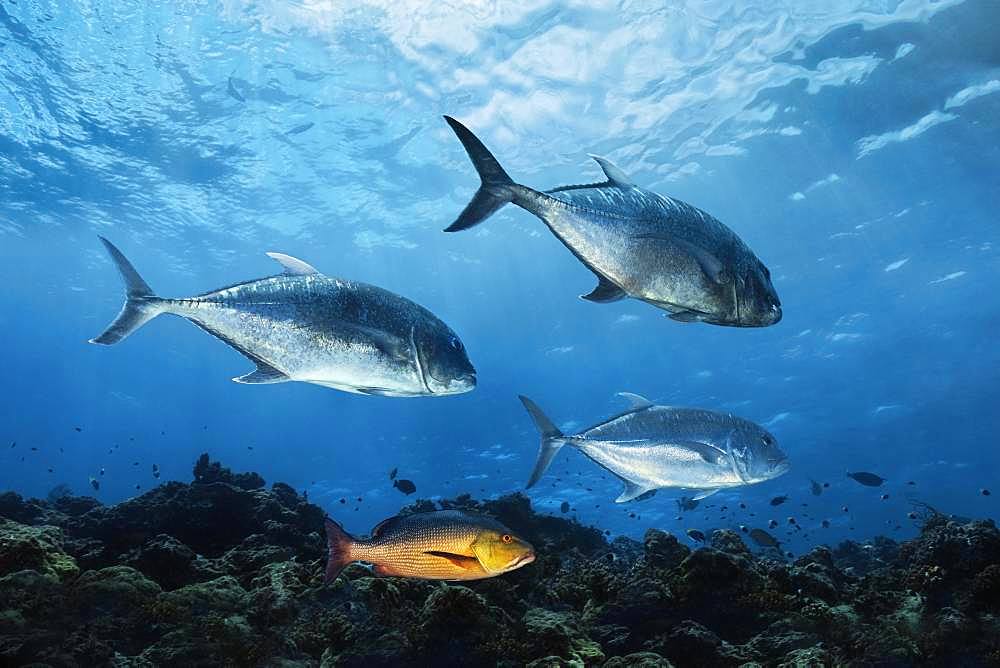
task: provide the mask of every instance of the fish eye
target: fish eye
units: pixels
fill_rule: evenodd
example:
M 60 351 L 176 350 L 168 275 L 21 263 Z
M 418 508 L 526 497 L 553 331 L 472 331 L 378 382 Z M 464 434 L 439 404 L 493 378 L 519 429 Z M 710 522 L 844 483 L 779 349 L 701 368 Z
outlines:
M 763 266 L 763 272 L 766 278 L 770 280 L 771 279 L 771 275 L 769 269 L 765 266 Z
M 772 438 L 768 435 L 763 435 L 762 437 L 761 435 L 761 440 L 765 446 L 770 446 L 774 442 Z
M 452 347 L 457 350 L 461 350 L 463 345 L 461 341 L 455 336 L 450 336 L 449 342 Z
M 511 543 L 512 541 L 512 536 L 507 534 L 503 534 L 505 535 L 502 535 L 501 540 L 505 543 Z

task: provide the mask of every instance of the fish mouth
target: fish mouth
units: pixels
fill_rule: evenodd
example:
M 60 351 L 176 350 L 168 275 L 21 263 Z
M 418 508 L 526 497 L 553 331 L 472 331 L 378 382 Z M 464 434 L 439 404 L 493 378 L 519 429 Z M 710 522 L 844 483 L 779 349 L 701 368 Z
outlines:
M 783 316 L 783 312 L 780 306 L 772 304 L 765 310 L 757 314 L 750 315 L 738 313 L 734 322 L 718 322 L 713 324 L 718 324 L 744 328 L 760 328 L 774 325 L 781 321 Z
M 531 551 L 519 557 L 513 561 L 510 567 L 510 570 L 513 570 L 534 562 L 536 558 L 534 551 Z
M 461 375 L 448 383 L 448 394 L 458 394 L 472 391 L 477 386 L 477 378 L 475 370 Z
M 452 384 L 462 389 L 458 391 L 468 391 L 476 387 L 477 383 L 477 374 L 473 371 L 460 375 Z
M 772 303 L 763 308 L 741 309 L 740 302 L 736 299 L 733 319 L 725 321 L 708 321 L 714 324 L 733 327 L 750 328 L 768 327 L 782 321 L 783 313 L 780 304 Z
M 791 467 L 790 461 L 787 458 L 783 459 L 774 466 L 772 474 L 772 477 L 777 477 L 789 471 Z

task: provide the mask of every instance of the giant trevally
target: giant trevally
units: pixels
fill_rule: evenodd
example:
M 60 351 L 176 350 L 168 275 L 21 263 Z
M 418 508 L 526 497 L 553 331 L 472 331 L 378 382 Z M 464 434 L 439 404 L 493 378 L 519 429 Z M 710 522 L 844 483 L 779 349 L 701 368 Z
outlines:
M 698 500 L 723 489 L 758 483 L 780 476 L 789 469 L 789 462 L 772 435 L 761 426 L 730 414 L 700 409 L 659 406 L 636 394 L 619 393 L 632 403 L 630 409 L 573 435 L 565 435 L 548 419 L 536 404 L 524 396 L 519 397 L 541 433 L 541 443 L 535 467 L 526 486 L 530 488 L 539 480 L 563 445 L 573 445 L 589 458 L 621 479 L 626 488 L 614 502 L 622 504 L 659 488 L 682 488 L 697 491 L 691 498 Z
M 496 520 L 489 517 L 453 510 L 442 510 L 392 517 L 378 524 L 372 531 L 370 539 L 357 540 L 329 517 L 325 522 L 329 554 L 325 577 L 326 583 L 334 580 L 345 565 L 355 561 L 365 561 L 373 564 L 376 575 L 439 580 L 473 580 L 493 577 L 516 569 L 535 561 L 535 552 L 531 545 Z
M 280 253 L 267 253 L 285 268 L 280 275 L 243 282 L 190 298 L 177 299 L 157 297 L 121 252 L 111 242 L 100 237 L 125 282 L 126 303 L 107 330 L 89 342 L 108 345 L 119 342 L 154 317 L 165 313 L 184 317 L 237 350 L 257 365 L 255 370 L 232 380 L 252 384 L 303 381 L 354 393 L 390 396 L 434 396 L 468 392 L 476 386 L 476 374 L 459 337 L 430 311 L 401 296 L 372 285 L 326 276 L 305 262 Z
M 734 232 L 708 213 L 684 202 L 639 187 L 607 159 L 593 155 L 608 179 L 600 183 L 564 186 L 541 192 L 514 182 L 480 140 L 456 119 L 444 116 L 466 150 L 483 183 L 473 198 L 447 231 L 460 231 L 478 224 L 510 201 L 541 219 L 558 239 L 598 278 L 598 285 L 582 298 L 603 304 L 631 296 L 669 312 L 669 317 L 680 322 L 699 322 L 738 327 L 761 327 L 776 324 L 782 317 L 780 303 L 767 268 Z

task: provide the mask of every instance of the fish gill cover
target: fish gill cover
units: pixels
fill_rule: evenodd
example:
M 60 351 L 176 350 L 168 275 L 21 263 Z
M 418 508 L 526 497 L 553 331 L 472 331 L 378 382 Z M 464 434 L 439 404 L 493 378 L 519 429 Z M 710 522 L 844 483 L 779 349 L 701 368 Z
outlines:
M 999 349 L 994 334 L 1000 319 L 997 202 L 1000 158 L 1000 67 L 994 2 L 837 0 L 820 8 L 733 1 L 647 4 L 542 0 L 504 5 L 417 2 L 285 3 L 236 1 L 212 5 L 4 2 L 0 8 L 0 318 L 5 353 L 0 468 L 0 506 L 0 664 L 105 665 L 140 656 L 153 665 L 419 662 L 431 647 L 442 664 L 697 664 L 997 661 L 995 529 L 975 519 L 996 516 Z M 259 349 L 229 348 L 178 318 L 159 317 L 110 350 L 87 345 L 123 306 L 122 283 L 97 236 L 112 240 L 162 298 L 186 297 L 280 272 L 266 252 L 303 260 L 326 276 L 375 286 L 424 309 L 453 333 L 422 340 L 416 328 L 359 328 L 340 338 L 395 367 L 409 394 L 434 394 L 434 366 L 461 391 L 434 398 L 384 399 L 276 380 Z M 717 220 L 746 247 L 742 268 L 690 236 L 645 238 L 686 269 L 691 287 L 744 286 L 766 307 L 780 294 L 781 322 L 742 331 L 702 323 L 727 320 L 638 287 L 607 257 L 591 253 L 513 202 L 470 231 L 445 235 L 482 183 L 444 115 L 457 119 L 492 153 L 512 182 L 577 209 L 602 202 L 637 207 L 617 191 L 576 185 L 630 183 Z M 535 398 L 561 434 L 578 435 L 623 410 L 620 391 L 639 393 L 658 406 L 689 407 L 736 415 L 772 435 L 792 465 L 784 475 L 717 491 L 652 488 L 619 505 L 623 482 L 575 447 L 562 448 L 525 493 L 540 438 L 516 395 Z M 413 510 L 467 509 L 492 515 L 537 551 L 535 562 L 467 587 L 369 577 L 357 564 L 325 588 L 324 512 L 359 536 L 414 501 Z M 723 439 L 700 451 L 703 462 L 727 463 Z M 207 449 L 239 474 L 204 459 L 189 486 L 191 464 Z M 346 382 L 373 395 L 387 387 Z M 234 385 L 239 375 L 268 385 Z

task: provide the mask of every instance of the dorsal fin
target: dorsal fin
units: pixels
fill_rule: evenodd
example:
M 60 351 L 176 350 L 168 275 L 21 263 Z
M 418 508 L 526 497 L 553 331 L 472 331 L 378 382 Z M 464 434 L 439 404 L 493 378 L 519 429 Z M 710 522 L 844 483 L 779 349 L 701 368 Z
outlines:
M 591 154 L 590 157 L 594 159 L 601 167 L 608 179 L 608 181 L 614 185 L 626 188 L 632 187 L 635 185 L 623 171 L 605 158 Z
M 654 405 L 652 402 L 638 394 L 627 392 L 618 392 L 617 395 L 627 400 L 633 409 L 643 409 L 648 408 Z
M 274 252 L 266 252 L 267 255 L 282 265 L 285 274 L 292 275 L 313 275 L 321 273 L 306 262 L 291 256 L 285 254 Z
M 373 528 L 371 532 L 371 538 L 379 537 L 382 534 L 394 523 L 400 518 L 395 516 L 386 519 L 382 521 Z

